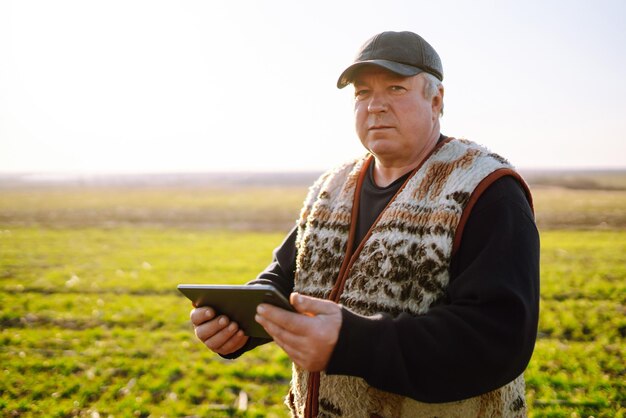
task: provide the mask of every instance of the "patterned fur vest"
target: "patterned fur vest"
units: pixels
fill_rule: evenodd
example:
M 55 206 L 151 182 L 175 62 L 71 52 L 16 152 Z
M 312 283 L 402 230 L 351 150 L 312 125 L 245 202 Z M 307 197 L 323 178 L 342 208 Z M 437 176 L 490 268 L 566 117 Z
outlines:
M 355 228 L 358 197 L 363 177 L 372 158 L 368 156 L 323 174 L 310 189 L 301 213 L 296 244 L 298 252 L 294 290 L 303 294 L 334 300 L 356 313 L 367 315 L 384 312 L 395 316 L 401 312 L 422 315 L 443 296 L 449 280 L 448 270 L 452 254 L 460 242 L 463 227 L 471 208 L 482 191 L 498 178 L 508 174 L 522 180 L 505 159 L 468 140 L 449 139 L 439 144 L 422 165 L 416 169 L 379 217 L 357 249 L 351 248 Z M 527 411 L 516 408 L 524 399 L 524 381 L 522 376 L 492 392 L 462 401 L 437 404 L 425 403 L 372 388 L 362 379 L 357 377 L 306 372 L 294 365 L 290 392 L 286 401 L 293 416 L 346 417 L 485 417 L 524 416 Z

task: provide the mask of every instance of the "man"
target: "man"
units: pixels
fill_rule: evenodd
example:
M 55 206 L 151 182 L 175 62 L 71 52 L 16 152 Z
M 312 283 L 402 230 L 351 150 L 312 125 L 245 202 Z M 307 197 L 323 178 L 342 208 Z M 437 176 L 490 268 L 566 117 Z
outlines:
M 290 297 L 298 314 L 267 305 L 259 305 L 257 320 L 294 362 L 293 377 L 287 402 L 294 417 L 477 417 L 524 416 L 526 412 L 523 373 L 531 356 L 537 331 L 539 291 L 539 242 L 527 186 L 505 159 L 470 141 L 441 136 L 439 118 L 443 111 L 443 70 L 438 54 L 422 37 L 410 32 L 383 32 L 366 41 L 354 62 L 341 74 L 337 87 L 354 86 L 356 132 L 369 155 L 325 173 L 311 188 L 296 226 L 274 254 L 274 261 L 253 283 L 272 283 Z M 198 337 L 211 350 L 231 359 L 266 341 L 249 338 L 224 316 L 217 316 L 211 308 L 197 308 L 190 313 Z

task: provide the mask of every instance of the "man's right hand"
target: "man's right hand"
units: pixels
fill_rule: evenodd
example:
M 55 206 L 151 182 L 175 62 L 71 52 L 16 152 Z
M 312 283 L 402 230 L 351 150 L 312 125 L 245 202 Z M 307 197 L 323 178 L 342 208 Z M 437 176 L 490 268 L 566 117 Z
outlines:
M 216 317 L 215 311 L 209 307 L 200 307 L 192 310 L 190 314 L 191 321 L 194 326 L 196 335 L 209 349 L 218 354 L 225 355 L 235 352 L 244 346 L 248 340 L 248 338 L 235 322 L 231 322 L 228 317 L 221 315 Z

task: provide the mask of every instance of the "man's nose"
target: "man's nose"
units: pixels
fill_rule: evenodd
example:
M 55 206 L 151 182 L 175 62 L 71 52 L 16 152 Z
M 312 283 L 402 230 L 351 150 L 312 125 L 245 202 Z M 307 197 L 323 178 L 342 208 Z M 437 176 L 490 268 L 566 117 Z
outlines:
M 384 94 L 375 93 L 371 95 L 370 100 L 368 104 L 368 112 L 372 113 L 376 113 L 385 112 L 387 109 L 387 101 Z

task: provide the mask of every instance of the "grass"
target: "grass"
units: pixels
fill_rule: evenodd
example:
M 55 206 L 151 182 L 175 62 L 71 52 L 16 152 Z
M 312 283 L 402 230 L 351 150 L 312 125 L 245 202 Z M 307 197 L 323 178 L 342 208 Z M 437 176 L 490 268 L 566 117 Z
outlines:
M 208 187 L 171 188 L 167 187 L 123 188 L 102 187 L 98 188 L 83 187 L 55 188 L 17 188 L 0 190 L 0 225 L 33 225 L 48 227 L 85 227 L 114 228 L 126 226 L 161 226 L 194 229 L 226 229 L 274 231 L 290 229 L 296 219 L 307 191 L 306 187 L 235 187 L 231 189 Z
M 52 410 L 59 416 L 72 416 L 97 411 L 101 414 L 184 415 L 286 416 L 282 401 L 291 374 L 288 358 L 271 344 L 230 363 L 212 355 L 196 341 L 188 321 L 189 303 L 174 290 L 178 282 L 245 282 L 266 265 L 271 249 L 279 243 L 283 234 L 267 233 L 168 230 L 146 228 L 105 230 L 14 228 L 0 234 L 0 301 L 1 309 L 0 359 L 3 376 L 0 385 L 0 412 L 18 411 L 18 415 L 29 416 Z M 569 416 L 572 412 L 596 416 L 617 416 L 624 413 L 625 306 L 626 250 L 626 231 L 550 231 L 542 233 L 542 310 L 539 341 L 526 375 L 530 405 L 535 416 Z M 244 414 L 233 407 L 242 390 L 250 396 L 249 408 Z
M 626 231 L 547 231 L 542 233 L 541 306 L 539 337 L 532 360 L 526 374 L 529 403 L 535 416 L 566 417 L 573 416 L 615 417 L 626 415 L 626 385 L 624 381 L 626 370 L 626 346 L 624 342 L 626 335 Z
M 606 230 L 616 228 L 622 229 L 626 228 L 626 190 L 611 191 L 603 190 L 583 190 L 553 187 L 535 187 L 533 191 L 537 224 L 541 230 L 554 229 L 602 229 Z
M 287 417 L 283 399 L 291 376 L 290 360 L 273 344 L 263 346 L 233 362 L 212 354 L 195 339 L 188 317 L 190 305 L 174 288 L 180 282 L 242 283 L 252 278 L 269 262 L 272 249 L 279 244 L 298 210 L 305 188 L 275 189 L 270 198 L 259 190 L 241 188 L 229 191 L 185 189 L 170 197 L 171 189 L 141 190 L 11 190 L 0 191 L 0 416 L 198 416 Z M 526 375 L 530 415 L 537 417 L 626 417 L 625 365 L 626 360 L 626 230 L 623 221 L 626 210 L 623 191 L 558 189 L 562 194 L 547 188 L 535 191 L 537 214 L 541 222 L 542 294 L 539 339 Z M 247 409 L 236 407 L 247 396 Z M 563 221 L 569 212 L 577 222 Z
M 1 309 L 0 360 L 3 377 L 0 383 L 0 413 L 35 416 L 44 412 L 59 416 L 72 416 L 96 412 L 102 415 L 175 415 L 222 416 L 236 413 L 235 400 L 243 390 L 251 400 L 245 416 L 284 416 L 282 398 L 290 376 L 290 364 L 287 357 L 274 346 L 265 346 L 241 362 L 230 362 L 213 355 L 195 339 L 189 320 L 190 303 L 174 289 L 179 282 L 242 283 L 254 277 L 268 261 L 267 256 L 280 241 L 282 234 L 241 232 L 200 232 L 143 228 L 135 229 L 66 229 L 14 228 L 0 233 L 0 303 Z
M 146 188 L 78 187 L 16 188 L 0 190 L 0 225 L 11 226 L 29 226 L 82 228 L 87 227 L 109 228 L 147 226 L 155 226 L 194 229 L 214 229 L 274 231 L 285 231 L 293 225 L 307 191 L 307 186 L 263 187 L 240 186 L 229 189 L 213 187 L 202 187 L 172 188 L 155 186 Z M 555 181 L 532 185 L 538 226 L 543 230 L 554 229 L 599 229 L 626 228 L 626 186 L 620 190 L 592 189 L 580 189 L 554 186 Z

